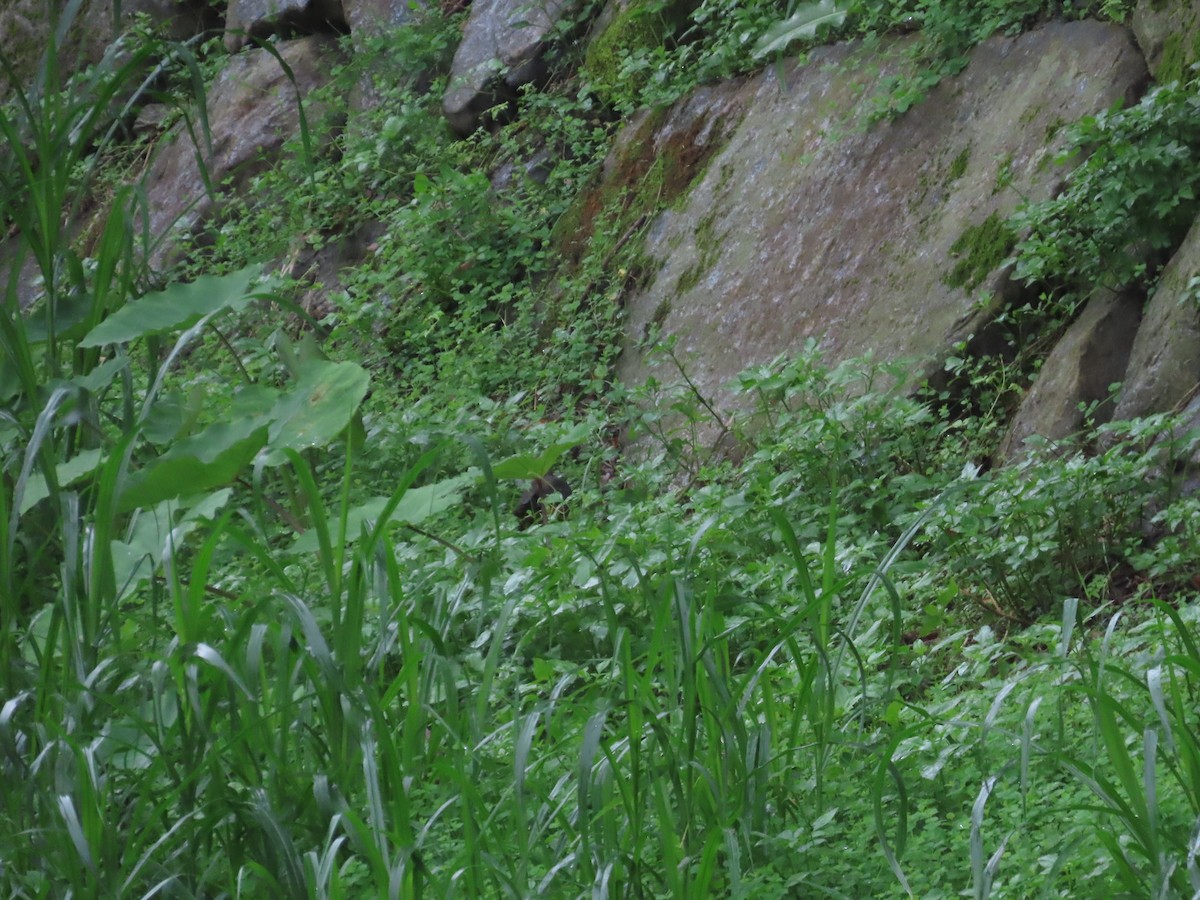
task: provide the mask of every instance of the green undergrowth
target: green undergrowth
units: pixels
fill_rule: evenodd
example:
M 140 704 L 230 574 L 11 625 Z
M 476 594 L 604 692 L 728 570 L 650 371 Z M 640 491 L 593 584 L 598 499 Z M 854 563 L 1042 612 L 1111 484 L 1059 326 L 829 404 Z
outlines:
M 951 249 L 957 255 L 945 282 L 971 290 L 986 273 L 1004 263 L 1021 289 L 979 335 L 972 336 L 947 363 L 944 381 L 953 385 L 954 403 L 977 410 L 1010 411 L 1029 385 L 1054 341 L 1092 297 L 1103 290 L 1152 297 L 1166 264 L 1183 243 L 1198 211 L 1196 165 L 1200 158 L 1200 137 L 1195 132 L 1195 111 L 1200 99 L 1200 82 L 1193 78 L 1153 87 L 1137 103 L 1086 117 L 1066 128 L 1067 144 L 1056 163 L 1073 167 L 1064 171 L 1065 187 L 1054 199 L 1023 203 L 1011 217 L 1002 220 L 994 216 L 966 231 Z
M 871 48 L 897 35 L 915 35 L 906 46 L 901 71 L 889 78 L 875 99 L 874 119 L 904 114 L 944 78 L 962 71 L 973 48 L 995 34 L 1014 35 L 1049 20 L 1094 18 L 1123 23 L 1132 11 L 1127 0 L 1080 3 L 1054 0 L 942 0 L 933 3 L 920 0 L 820 0 L 784 3 L 779 0 L 708 0 L 682 5 L 653 0 L 626 4 L 610 26 L 611 35 L 601 32 L 582 77 L 596 82 L 606 102 L 623 114 L 643 106 L 674 102 L 700 84 L 716 81 L 757 69 L 765 63 L 796 58 L 802 61 L 806 50 L 832 39 L 858 38 Z M 614 60 L 606 47 L 626 35 L 621 56 Z M 679 11 L 690 9 L 682 22 Z
M 0 886 L 11 897 L 398 897 L 1191 896 L 1200 882 L 1194 849 L 1200 813 L 1195 497 L 1185 487 L 1198 435 L 1171 416 L 1096 428 L 998 471 L 981 466 L 1006 418 L 1003 402 L 964 404 L 913 393 L 906 366 L 825 362 L 814 346 L 739 376 L 740 414 L 718 414 L 667 344 L 657 380 L 634 391 L 613 381 L 621 292 L 637 279 L 641 203 L 674 198 L 661 170 L 588 196 L 614 123 L 585 83 L 564 77 L 520 98 L 521 118 L 459 142 L 435 124 L 452 25 L 438 23 L 375 49 L 404 73 L 382 104 L 342 131 L 322 122 L 220 217 L 162 290 L 151 290 L 132 191 L 95 238 L 78 239 L 66 224 L 103 176 L 105 106 L 120 80 L 49 90 L 1 113 L 0 217 L 45 276 L 28 313 L 7 279 L 0 324 Z M 299 306 L 308 281 L 277 262 L 368 232 L 370 253 L 345 273 L 318 323 Z M 744 23 L 702 3 L 692 17 L 716 47 Z M 514 517 L 519 497 L 551 472 L 572 488 L 546 497 Z M 587 239 L 569 247 L 560 222 L 582 220 L 587 209 Z M 328 89 L 344 92 L 366 72 L 351 66 Z M 710 72 L 743 63 L 709 56 Z

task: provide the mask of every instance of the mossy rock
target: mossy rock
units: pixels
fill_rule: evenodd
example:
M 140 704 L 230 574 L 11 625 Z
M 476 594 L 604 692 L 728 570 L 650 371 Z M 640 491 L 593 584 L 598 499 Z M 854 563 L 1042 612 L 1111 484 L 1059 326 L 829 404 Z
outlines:
M 1185 79 L 1189 74 L 1190 68 L 1200 60 L 1200 29 L 1193 29 L 1192 33 L 1176 32 L 1170 35 L 1164 43 L 1162 53 L 1156 71 L 1156 79 L 1163 84 Z
M 39 65 L 41 57 L 49 40 L 50 24 L 40 3 L 36 4 L 27 0 L 3 3 L 0 9 L 0 54 L 11 68 L 11 72 L 19 84 L 11 85 L 0 69 L 0 99 L 6 98 L 17 85 L 23 89 L 31 83 Z
M 695 4 L 692 0 L 612 0 L 602 13 L 591 33 L 581 74 L 604 103 L 613 103 L 622 95 L 636 95 L 649 75 L 648 71 L 635 79 L 622 74 L 623 61 L 630 55 L 660 47 L 668 43 L 683 25 Z
M 1015 235 L 1005 219 L 994 212 L 980 223 L 967 229 L 950 247 L 950 255 L 958 261 L 943 280 L 948 287 L 961 287 L 971 292 L 1008 257 L 1015 245 Z
M 1142 0 L 1135 9 L 1131 21 L 1132 29 L 1145 56 L 1155 80 L 1163 84 L 1189 77 L 1191 67 L 1200 62 L 1200 3 L 1195 0 L 1168 0 L 1164 3 L 1153 0 Z

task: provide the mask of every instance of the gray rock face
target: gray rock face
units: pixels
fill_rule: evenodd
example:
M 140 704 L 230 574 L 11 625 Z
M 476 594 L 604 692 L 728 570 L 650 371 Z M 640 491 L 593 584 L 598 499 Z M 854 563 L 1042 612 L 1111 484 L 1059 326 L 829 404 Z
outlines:
M 340 0 L 229 0 L 226 13 L 226 26 L 225 45 L 233 53 L 245 46 L 249 36 L 263 38 L 273 35 L 293 36 L 299 34 L 327 33 L 346 30 L 346 17 Z
M 96 51 L 102 56 L 104 45 L 131 23 L 136 16 L 145 15 L 153 21 L 159 33 L 171 40 L 185 40 L 217 25 L 219 20 L 214 8 L 203 0 L 121 0 L 119 5 L 120 17 L 114 15 L 115 7 L 111 0 L 91 0 L 86 5 L 82 23 L 96 45 Z
M 295 75 L 294 87 L 274 57 L 265 50 L 250 50 L 233 59 L 209 90 L 206 111 L 211 132 L 211 149 L 202 146 L 199 151 L 206 164 L 210 183 L 232 192 L 242 189 L 253 175 L 265 169 L 285 141 L 299 132 L 297 93 L 302 97 L 324 81 L 338 58 L 335 39 L 317 36 L 277 45 L 278 51 Z M 146 180 L 150 211 L 151 235 L 160 240 L 170 233 L 194 230 L 212 211 L 215 199 L 208 194 L 196 157 L 198 152 L 187 132 L 180 130 L 165 145 L 153 163 Z M 169 240 L 152 254 L 152 264 L 160 268 L 169 257 Z M 311 119 L 321 111 L 306 106 L 306 113 Z
M 441 14 L 435 9 L 430 11 L 423 0 L 344 0 L 343 6 L 350 33 L 350 41 L 355 54 L 366 54 L 372 40 L 386 37 L 400 29 L 417 24 L 421 19 Z M 389 90 L 402 83 L 420 84 L 423 93 L 432 76 L 428 73 L 415 74 L 409 67 L 399 72 L 385 60 L 372 58 L 372 62 L 352 91 L 349 100 L 352 113 L 374 109 L 384 102 Z
M 1055 442 L 1080 431 L 1086 422 L 1081 404 L 1100 404 L 1093 418 L 1097 425 L 1111 420 L 1113 408 L 1108 400 L 1111 386 L 1120 381 L 1123 376 L 1142 313 L 1140 298 L 1101 290 L 1088 301 L 1081 315 L 1071 325 L 1046 359 L 1034 384 L 1024 399 L 996 455 L 998 463 L 1018 456 L 1025 441 L 1034 434 Z
M 1119 419 L 1128 419 L 1173 410 L 1183 405 L 1200 385 L 1200 280 L 1200 224 L 1194 225 L 1164 272 L 1157 289 L 1146 308 L 1144 318 L 1135 338 L 1115 416 Z
M 455 55 L 442 106 L 451 126 L 458 134 L 467 135 L 477 127 L 480 114 L 504 99 L 514 96 L 517 88 L 535 80 L 541 72 L 541 55 L 546 38 L 561 19 L 579 7 L 577 0 L 475 0 L 461 41 Z
M 410 23 L 418 12 L 426 7 L 420 0 L 343 0 L 342 5 L 356 50 L 360 48 L 362 39 L 385 34 L 389 31 Z
M 968 67 L 895 122 L 866 126 L 863 120 L 904 46 L 863 54 L 847 44 L 813 51 L 806 67 L 770 68 L 758 77 L 749 110 L 723 150 L 716 155 L 680 209 L 666 213 L 653 225 L 646 247 L 654 280 L 627 301 L 630 339 L 618 369 L 625 383 L 641 383 L 650 372 L 636 341 L 659 326 L 691 360 L 688 374 L 706 396 L 727 409 L 733 398 L 724 385 L 741 369 L 799 349 L 814 337 L 832 362 L 872 351 L 877 358 L 939 359 L 994 314 L 995 297 L 1006 281 L 995 268 L 1007 253 L 988 226 L 1012 211 L 1021 199 L 1052 196 L 1063 174 L 1052 162 L 1059 145 L 1058 126 L 1139 92 L 1146 78 L 1143 58 L 1126 30 L 1093 22 L 1051 24 L 1016 38 L 994 38 L 975 50 Z
M 114 38 L 138 15 L 148 15 L 162 35 L 173 40 L 184 40 L 215 26 L 218 22 L 213 8 L 202 0 L 121 0 L 118 17 L 111 0 L 84 0 L 60 50 L 59 61 L 64 78 L 100 61 Z M 0 4 L 0 53 L 12 66 L 22 87 L 30 83 L 50 38 L 51 23 L 44 0 L 8 0 Z M 9 88 L 4 72 L 0 70 L 0 100 L 7 95 Z
M 741 78 L 701 88 L 668 109 L 643 110 L 636 113 L 616 136 L 595 183 L 584 190 L 576 202 L 576 214 L 565 217 L 568 227 L 561 229 L 558 238 L 559 248 L 572 263 L 579 261 L 593 235 L 594 217 L 612 195 L 632 190 L 649 180 L 656 184 L 656 200 L 669 205 L 685 193 L 691 183 L 737 126 L 754 94 L 753 86 Z
M 38 60 L 47 43 L 50 26 L 46 19 L 44 5 L 36 0 L 14 0 L 0 8 L 0 51 L 14 71 L 16 81 L 23 88 L 29 83 L 37 69 Z M 0 101 L 8 96 L 13 87 L 6 72 L 0 71 Z

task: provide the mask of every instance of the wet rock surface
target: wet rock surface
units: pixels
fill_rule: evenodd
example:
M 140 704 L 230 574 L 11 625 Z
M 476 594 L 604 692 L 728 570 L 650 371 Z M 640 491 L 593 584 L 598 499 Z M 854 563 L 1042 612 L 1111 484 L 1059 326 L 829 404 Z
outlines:
M 465 135 L 476 129 L 481 114 L 493 106 L 513 97 L 518 88 L 535 80 L 542 74 L 541 55 L 546 40 L 558 22 L 578 9 L 578 0 L 549 0 L 533 3 L 528 0 L 475 0 L 460 43 L 455 55 L 442 104 L 448 121 L 457 133 Z
M 620 196 L 619 243 L 645 240 L 640 286 L 625 298 L 629 319 L 619 376 L 636 385 L 652 372 L 642 347 L 671 336 L 694 384 L 721 409 L 735 402 L 727 385 L 740 370 L 818 342 L 830 363 L 867 353 L 884 360 L 910 359 L 916 371 L 930 373 L 965 340 L 986 343 L 990 323 L 1006 304 L 1037 299 L 1007 279 L 1001 223 L 1024 199 L 1035 201 L 1058 192 L 1067 172 L 1054 162 L 1066 124 L 1141 94 L 1151 71 L 1161 82 L 1184 75 L 1200 48 L 1200 0 L 1139 0 L 1127 28 L 1093 22 L 1053 22 L 1016 38 L 993 38 L 974 50 L 966 69 L 894 121 L 871 121 L 890 90 L 888 79 L 905 71 L 912 36 L 864 49 L 851 43 L 817 48 L 803 65 L 779 64 L 748 77 L 702 86 L 668 109 L 641 110 L 617 136 L 598 177 L 583 189 L 554 238 L 568 268 L 586 251 L 599 212 Z M 182 40 L 225 23 L 228 47 L 241 50 L 207 88 L 207 129 L 194 116 L 192 138 L 165 106 L 131 107 L 130 130 L 148 140 L 163 132 L 147 181 L 155 266 L 162 269 L 178 256 L 174 237 L 192 235 L 219 214 L 220 196 L 244 191 L 300 128 L 295 98 L 308 96 L 343 58 L 335 36 L 349 31 L 351 53 L 414 21 L 424 4 L 406 0 L 232 0 L 224 9 L 195 0 L 131 0 L 117 7 L 84 0 L 68 46 L 80 66 L 98 61 L 134 14 L 145 14 L 167 36 Z M 1191 408 L 1200 385 L 1200 240 L 1193 230 L 1148 301 L 1097 293 L 1046 359 L 996 458 L 1013 458 L 1031 434 L 1057 440 L 1081 427 L 1080 404 L 1100 404 L 1112 382 L 1124 382 L 1115 408 L 1099 406 L 1100 421 Z M 465 135 L 482 123 L 485 111 L 541 77 L 546 44 L 580 8 L 579 0 L 474 0 L 442 102 L 451 127 Z M 375 235 L 374 227 L 314 250 L 297 234 L 282 267 L 306 283 L 303 306 L 318 315 Z M 686 16 L 686 1 L 650 29 L 624 0 L 614 0 L 589 32 L 582 77 L 595 79 L 637 37 L 657 46 Z M 13 0 L 0 13 L 0 48 L 22 73 L 47 40 L 40 5 Z M 489 174 L 497 192 L 553 170 L 554 154 L 537 144 Z M 388 84 L 413 73 L 371 72 L 385 92 L 362 87 L 347 105 L 352 111 L 382 102 Z M 25 258 L 17 295 L 23 309 L 40 293 L 34 266 Z M 294 85 L 270 51 L 247 46 L 240 31 L 271 40 L 296 79 Z M 11 228 L 0 243 L 0 273 L 12 264 L 17 240 Z M 644 209 L 669 207 L 651 221 Z
M 1180 409 L 1200 388 L 1200 228 L 1194 225 L 1165 271 L 1153 296 L 1146 306 L 1144 318 L 1135 338 L 1115 415 L 1119 419 L 1127 419 Z
M 870 124 L 866 121 L 886 77 L 898 69 L 904 44 L 865 53 L 851 44 L 814 50 L 807 65 L 766 69 L 753 83 L 754 95 L 740 124 L 679 208 L 665 213 L 651 227 L 645 248 L 653 275 L 646 288 L 627 299 L 629 322 L 619 373 L 627 383 L 640 383 L 651 373 L 639 342 L 656 334 L 676 337 L 693 382 L 720 407 L 733 403 L 727 384 L 740 370 L 798 350 L 812 337 L 833 361 L 871 353 L 883 359 L 937 360 L 993 316 L 1004 279 L 998 268 L 1009 248 L 995 246 L 995 222 L 1013 211 L 1023 197 L 1034 200 L 1054 195 L 1065 173 L 1052 162 L 1061 142 L 1060 125 L 1138 94 L 1146 82 L 1144 60 L 1127 29 L 1093 22 L 1054 23 L 1016 38 L 993 38 L 975 50 L 964 73 L 946 81 L 895 122 Z
M 197 122 L 195 132 L 201 146 L 197 147 L 186 129 L 178 128 L 156 158 L 147 177 L 151 233 L 161 244 L 151 259 L 156 268 L 168 261 L 172 243 L 160 241 L 171 233 L 184 234 L 195 230 L 214 210 L 216 197 L 209 193 L 209 185 L 234 192 L 246 186 L 252 176 L 266 168 L 288 138 L 299 132 L 299 115 L 296 100 L 327 80 L 329 70 L 338 58 L 336 41 L 329 37 L 315 36 L 279 45 L 277 49 L 293 73 L 294 85 L 272 54 L 265 50 L 251 50 L 234 57 L 209 90 L 206 113 L 212 142 L 206 142 Z M 197 153 L 206 161 L 208 184 L 197 161 Z M 322 112 L 310 105 L 305 112 L 311 119 Z
M 1200 2 L 1196 0 L 1139 0 L 1130 17 L 1130 24 L 1138 43 L 1145 55 L 1150 71 L 1160 83 L 1164 83 L 1185 77 L 1190 66 L 1200 59 Z
M 227 9 L 225 43 L 228 50 L 236 51 L 247 45 L 252 38 L 265 38 L 275 35 L 287 38 L 300 35 L 343 32 L 347 30 L 346 16 L 340 0 L 230 0 Z
M 1085 408 L 1091 408 L 1091 421 L 1096 424 L 1107 423 L 1112 417 L 1111 387 L 1122 380 L 1142 314 L 1142 299 L 1138 296 L 1101 290 L 1088 301 L 1079 317 L 1072 323 L 1047 357 L 1033 385 L 1022 402 L 996 455 L 997 463 L 1016 458 L 1030 437 L 1035 435 L 1056 442 L 1078 432 L 1085 427 Z

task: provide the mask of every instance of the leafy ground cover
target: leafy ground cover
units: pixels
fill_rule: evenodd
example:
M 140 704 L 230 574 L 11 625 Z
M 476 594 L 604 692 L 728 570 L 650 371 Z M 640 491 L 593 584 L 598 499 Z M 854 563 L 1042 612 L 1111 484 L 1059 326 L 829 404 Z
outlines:
M 89 196 L 129 192 L 102 164 L 119 154 L 102 114 L 124 76 L 110 70 L 57 91 L 51 53 L 45 92 L 5 108 L 1 219 L 42 273 L 43 300 L 26 316 L 9 281 L 0 326 L 4 492 L 0 493 L 0 882 L 10 896 L 633 896 L 1193 896 L 1200 886 L 1196 500 L 1183 489 L 1196 438 L 1169 417 L 1104 427 L 996 472 L 981 467 L 1021 381 L 1011 360 L 961 360 L 965 397 L 909 391 L 903 366 L 824 363 L 815 349 L 742 374 L 748 412 L 720 423 L 742 450 L 736 460 L 696 443 L 697 424 L 715 415 L 666 346 L 659 383 L 633 393 L 610 380 L 622 288 L 639 275 L 630 195 L 610 198 L 585 249 L 566 255 L 558 231 L 612 136 L 613 111 L 754 63 L 754 39 L 797 13 L 771 5 L 701 3 L 676 39 L 624 58 L 647 72 L 639 97 L 598 99 L 564 49 L 548 87 L 524 97 L 518 122 L 457 143 L 436 127 L 438 86 L 414 77 L 322 159 L 298 150 L 219 222 L 164 289 L 146 268 L 134 208 L 117 202 L 104 230 L 81 243 L 64 225 Z M 302 286 L 264 275 L 260 263 L 290 250 L 282 235 L 330 241 L 372 218 L 385 232 L 314 331 L 294 301 Z M 952 23 L 973 24 L 970 41 L 1054 11 L 1029 3 L 995 23 L 970 4 L 850 8 L 839 27 L 889 29 L 924 14 L 936 60 Z M 1081 130 L 1087 141 L 1114 139 L 1081 176 L 1153 194 L 1175 178 L 1121 175 L 1121 143 L 1145 142 L 1134 112 Z M 414 75 L 443 66 L 454 24 L 422 28 L 377 49 Z M 562 160 L 543 182 L 519 182 L 498 200 L 483 172 L 542 145 Z M 1031 238 L 1024 260 L 1042 259 L 1048 306 L 1026 319 L 1051 329 L 1074 278 Z M 556 472 L 573 487 L 568 499 L 548 497 L 530 525 L 510 513 L 529 479 Z M 1080 245 L 1100 212 L 1064 201 L 1031 215 Z M 1146 117 L 1176 124 L 1186 115 L 1148 102 Z

